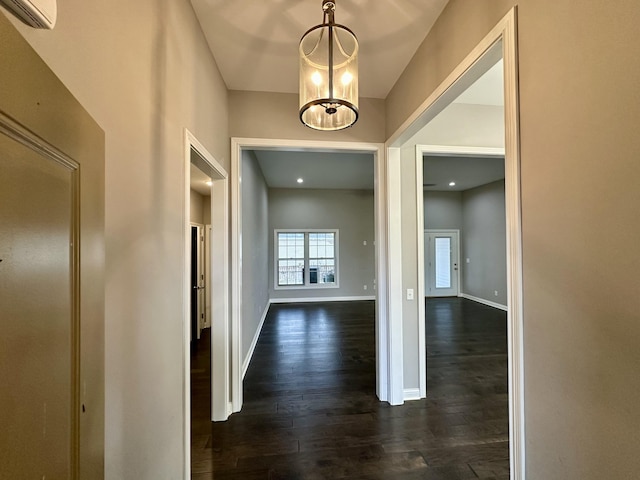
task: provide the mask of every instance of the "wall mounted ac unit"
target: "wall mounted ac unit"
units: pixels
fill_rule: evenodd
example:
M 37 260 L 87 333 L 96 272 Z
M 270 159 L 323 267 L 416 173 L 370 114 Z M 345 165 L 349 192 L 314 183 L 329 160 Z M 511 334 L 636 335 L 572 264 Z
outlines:
M 55 26 L 57 15 L 57 0 L 0 0 L 0 5 L 4 5 L 12 13 L 26 24 L 35 28 L 51 29 Z

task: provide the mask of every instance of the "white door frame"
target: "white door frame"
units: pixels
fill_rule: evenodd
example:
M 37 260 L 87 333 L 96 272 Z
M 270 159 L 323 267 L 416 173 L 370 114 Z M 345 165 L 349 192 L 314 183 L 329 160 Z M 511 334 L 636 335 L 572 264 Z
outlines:
M 183 417 L 184 474 L 184 478 L 190 478 L 191 472 L 190 447 L 191 400 L 190 377 L 190 349 L 189 344 L 191 323 L 190 316 L 190 240 L 191 236 L 190 207 L 190 185 L 191 149 L 196 152 L 202 164 L 197 166 L 211 177 L 211 224 L 212 228 L 211 243 L 217 247 L 212 249 L 209 264 L 211 275 L 210 281 L 207 285 L 212 304 L 211 319 L 211 399 L 212 420 L 225 420 L 229 414 L 230 385 L 229 344 L 229 205 L 229 178 L 226 171 L 188 129 L 184 129 L 184 182 L 183 245 L 184 249 L 183 294 Z
M 460 263 L 460 230 L 456 229 L 423 229 L 423 246 L 424 248 L 424 239 L 427 234 L 438 234 L 455 236 L 456 240 L 456 255 L 458 259 L 456 285 L 457 292 L 456 296 L 460 296 L 461 276 L 462 267 Z M 419 284 L 418 293 L 423 292 L 423 298 L 426 298 L 426 275 L 423 275 L 425 279 L 421 290 Z M 418 260 L 419 264 L 425 265 L 425 257 L 426 257 L 423 247 L 422 257 L 422 263 Z M 424 320 L 419 322 L 424 326 Z M 424 319 L 424 315 L 419 317 L 420 319 Z M 424 301 L 422 304 L 422 308 L 424 308 Z
M 391 346 L 392 339 L 399 336 L 401 345 L 401 318 L 398 314 L 392 317 L 388 315 L 390 299 L 388 287 L 388 272 L 394 267 L 388 263 L 388 223 L 392 223 L 395 216 L 389 217 L 387 194 L 390 180 L 387 174 L 387 161 L 383 144 L 371 143 L 242 138 L 233 137 L 231 141 L 231 177 L 232 187 L 231 206 L 232 212 L 231 225 L 232 259 L 231 274 L 232 290 L 231 332 L 232 364 L 232 408 L 235 413 L 242 408 L 242 367 L 243 363 L 241 343 L 242 315 L 242 257 L 242 207 L 240 186 L 242 150 L 273 150 L 371 153 L 374 157 L 375 196 L 375 218 L 376 298 L 376 392 L 380 400 L 392 403 L 402 403 L 402 348 L 393 350 Z
M 482 40 L 453 71 L 409 117 L 386 142 L 387 157 L 399 159 L 401 146 L 427 124 L 448 105 L 482 73 L 487 70 L 487 63 L 493 64 L 496 53 L 502 54 L 504 68 L 505 130 L 505 188 L 507 233 L 508 343 L 509 365 L 508 370 L 509 395 L 510 475 L 513 480 L 525 480 L 524 370 L 523 349 L 523 299 L 521 229 L 520 155 L 518 85 L 517 34 L 516 7 L 514 7 Z M 401 262 L 401 251 L 389 249 L 389 265 Z M 424 226 L 419 224 L 422 220 L 418 218 L 418 235 L 422 238 Z M 388 191 L 389 198 L 399 196 L 399 192 Z M 423 240 L 418 238 L 418 249 L 423 249 Z M 396 291 L 399 287 L 392 283 L 389 290 Z M 390 315 L 394 315 L 394 311 L 390 309 Z M 421 175 L 418 182 L 423 183 Z

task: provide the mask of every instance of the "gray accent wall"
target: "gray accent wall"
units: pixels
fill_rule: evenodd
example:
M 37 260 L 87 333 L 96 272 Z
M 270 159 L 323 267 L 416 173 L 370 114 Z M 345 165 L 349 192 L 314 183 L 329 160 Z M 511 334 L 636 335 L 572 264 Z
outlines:
M 374 228 L 374 194 L 372 190 L 326 190 L 304 189 L 269 189 L 269 253 L 269 292 L 272 299 L 287 298 L 312 298 L 373 296 L 376 292 L 373 288 L 375 275 Z M 276 229 L 339 229 L 338 288 L 296 288 L 274 289 L 274 233 Z
M 423 196 L 424 200 L 424 229 L 443 229 L 462 230 L 463 223 L 462 200 L 462 192 L 456 191 L 449 192 L 443 191 L 431 191 L 425 190 Z
M 269 302 L 268 277 L 268 205 L 268 189 L 255 155 L 252 151 L 242 151 L 242 179 L 241 188 L 242 199 L 242 310 L 241 314 L 242 322 L 242 359 L 245 360 L 260 324 L 264 312 Z
M 506 247 L 505 182 L 502 180 L 462 192 L 462 207 L 463 233 L 460 238 L 461 248 L 461 257 L 460 261 L 462 276 L 462 292 L 472 296 L 505 305 L 507 304 Z M 467 257 L 471 262 L 466 262 Z

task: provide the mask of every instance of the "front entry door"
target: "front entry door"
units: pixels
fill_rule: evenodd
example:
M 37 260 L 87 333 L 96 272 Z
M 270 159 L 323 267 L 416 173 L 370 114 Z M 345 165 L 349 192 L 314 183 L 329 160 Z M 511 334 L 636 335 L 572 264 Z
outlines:
M 432 297 L 457 296 L 459 292 L 458 285 L 459 264 L 458 261 L 458 231 L 445 231 L 439 232 L 425 231 L 424 239 L 425 243 L 425 296 Z

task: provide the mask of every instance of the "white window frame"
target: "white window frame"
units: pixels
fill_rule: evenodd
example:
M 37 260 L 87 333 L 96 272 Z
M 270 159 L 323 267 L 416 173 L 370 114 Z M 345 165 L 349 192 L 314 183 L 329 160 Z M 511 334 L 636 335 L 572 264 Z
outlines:
M 274 229 L 274 233 L 273 242 L 274 242 L 273 267 L 274 273 L 273 278 L 275 290 L 319 289 L 335 288 L 339 288 L 340 275 L 339 270 L 339 229 Z M 278 263 L 279 259 L 278 244 L 278 233 L 304 233 L 304 276 L 302 285 L 279 285 L 278 276 Z M 334 248 L 335 270 L 336 282 L 329 284 L 310 284 L 309 233 L 334 233 Z

